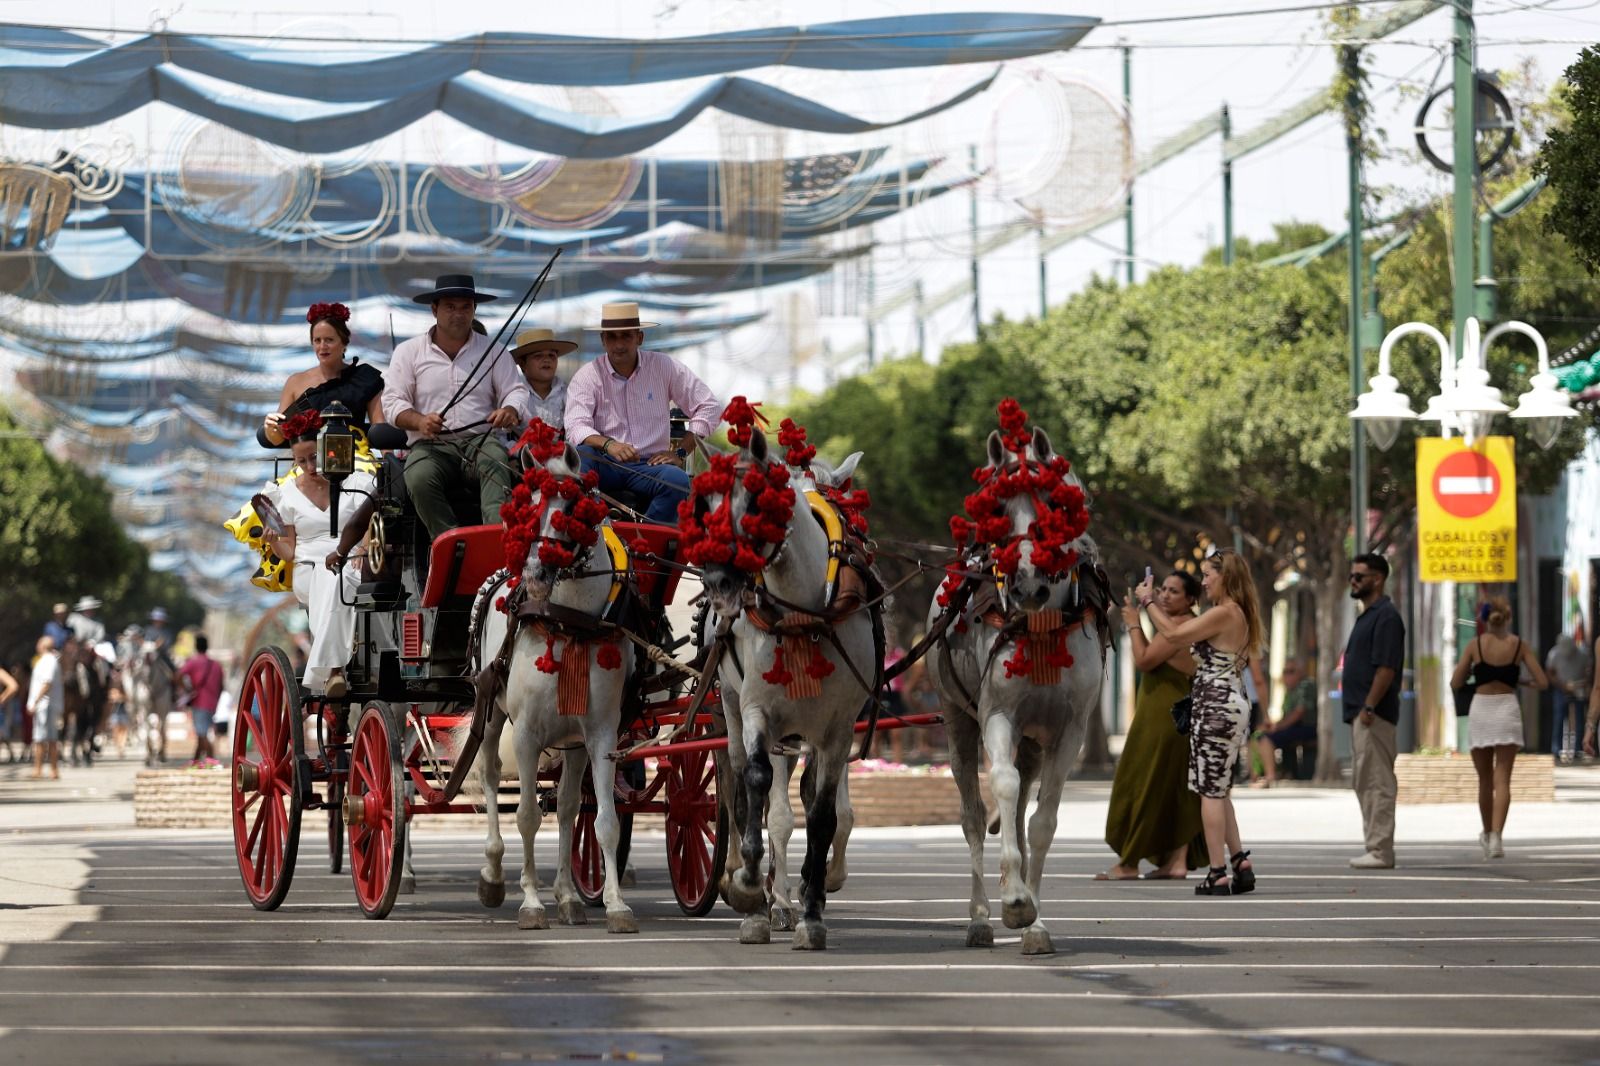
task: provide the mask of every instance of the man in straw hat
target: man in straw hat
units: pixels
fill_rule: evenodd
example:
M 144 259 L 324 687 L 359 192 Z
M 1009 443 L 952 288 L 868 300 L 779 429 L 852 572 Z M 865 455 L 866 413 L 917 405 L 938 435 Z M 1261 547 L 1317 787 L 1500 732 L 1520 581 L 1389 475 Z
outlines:
M 529 329 L 519 333 L 511 355 L 518 365 L 530 389 L 528 409 L 530 419 L 537 418 L 557 429 L 563 429 L 567 387 L 556 374 L 558 357 L 577 350 L 577 343 L 556 340 L 552 331 L 547 329 Z
M 716 428 L 722 404 L 691 370 L 664 353 L 640 349 L 645 329 L 656 324 L 640 320 L 636 302 L 604 304 L 600 324 L 587 330 L 600 333 L 606 356 L 580 367 L 568 387 L 565 421 L 566 439 L 579 447 L 585 469 L 597 471 L 602 491 L 628 491 L 648 498 L 646 519 L 661 523 L 675 523 L 677 503 L 688 496 L 689 479 L 682 466 L 689 447 Z M 686 433 L 675 449 L 670 438 L 670 411 L 675 403 L 688 417 Z
M 91 646 L 97 645 L 105 640 L 105 627 L 96 614 L 102 606 L 102 602 L 97 598 L 92 596 L 83 596 L 76 603 L 72 613 L 67 616 L 67 625 L 79 640 Z
M 442 275 L 433 290 L 414 296 L 416 302 L 431 305 L 436 324 L 425 333 L 402 342 L 395 350 L 384 376 L 383 410 L 388 421 L 408 432 L 409 447 L 404 474 L 407 490 L 432 537 L 460 524 L 450 503 L 450 486 L 466 479 L 478 482 L 481 522 L 498 525 L 500 507 L 510 493 L 513 478 L 506 448 L 494 430 L 515 430 L 527 421 L 529 388 L 502 348 L 489 353 L 490 340 L 472 329 L 476 307 L 497 297 L 477 291 L 471 275 Z M 457 393 L 470 380 L 471 384 L 458 398 Z

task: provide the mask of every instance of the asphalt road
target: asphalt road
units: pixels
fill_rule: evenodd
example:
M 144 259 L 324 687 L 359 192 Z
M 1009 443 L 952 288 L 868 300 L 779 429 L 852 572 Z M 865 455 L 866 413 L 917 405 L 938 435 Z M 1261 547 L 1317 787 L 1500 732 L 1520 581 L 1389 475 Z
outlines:
M 1092 882 L 1108 858 L 1088 827 L 1056 845 L 1046 877 L 1046 910 L 1059 954 L 1024 959 L 1014 934 L 999 927 L 994 949 L 964 949 L 966 854 L 956 829 L 860 831 L 851 846 L 850 884 L 829 903 L 830 950 L 796 953 L 778 933 L 770 946 L 739 946 L 736 917 L 721 906 L 705 919 L 682 918 L 671 898 L 659 836 L 638 835 L 634 851 L 639 883 L 626 894 L 640 921 L 639 936 L 607 935 L 600 911 L 589 926 L 517 931 L 515 889 L 499 911 L 484 911 L 473 894 L 481 842 L 476 827 L 415 835 L 419 888 L 383 922 L 361 918 L 347 876 L 326 873 L 320 822 L 308 821 L 294 887 L 279 912 L 255 913 L 244 899 L 226 834 L 31 825 L 0 834 L 0 1062 L 195 1063 L 552 1061 L 570 1059 L 680 1062 L 907 1063 L 1003 1061 L 1284 1063 L 1295 1056 L 1356 1066 L 1379 1063 L 1600 1062 L 1600 804 L 1553 804 L 1576 830 L 1542 839 L 1509 838 L 1509 859 L 1486 865 L 1469 840 L 1406 841 L 1399 870 L 1360 874 L 1344 865 L 1354 849 L 1321 829 L 1334 797 L 1308 792 L 1241 804 L 1241 823 L 1258 827 L 1259 892 L 1235 899 L 1195 898 L 1191 884 Z M 1077 802 L 1103 811 L 1102 787 L 1084 785 Z M 508 861 L 518 848 L 507 824 Z

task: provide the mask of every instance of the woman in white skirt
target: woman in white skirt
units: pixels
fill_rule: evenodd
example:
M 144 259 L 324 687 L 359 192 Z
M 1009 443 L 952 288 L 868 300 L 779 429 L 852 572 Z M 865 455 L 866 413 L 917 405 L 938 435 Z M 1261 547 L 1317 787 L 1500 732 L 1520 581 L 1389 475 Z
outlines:
M 1511 609 L 1506 597 L 1492 597 L 1481 606 L 1487 629 L 1465 648 L 1450 680 L 1453 689 L 1461 689 L 1470 675 L 1476 683 L 1468 720 L 1469 745 L 1479 784 L 1479 804 L 1482 827 L 1479 841 L 1486 859 L 1504 857 L 1502 837 L 1509 807 L 1513 761 L 1524 740 L 1521 708 L 1516 692 L 1525 667 L 1534 687 L 1543 690 L 1549 683 L 1532 648 L 1510 631 Z

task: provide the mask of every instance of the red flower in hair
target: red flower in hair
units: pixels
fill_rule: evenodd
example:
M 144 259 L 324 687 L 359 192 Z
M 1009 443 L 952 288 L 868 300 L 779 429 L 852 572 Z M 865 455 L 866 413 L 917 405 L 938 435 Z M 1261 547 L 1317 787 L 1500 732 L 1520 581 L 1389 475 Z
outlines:
M 296 414 L 280 422 L 279 431 L 286 441 L 295 441 L 317 433 L 322 428 L 323 420 L 320 410 L 310 409 Z
M 322 302 L 313 304 L 309 309 L 306 316 L 308 323 L 314 324 L 323 319 L 332 319 L 343 323 L 348 321 L 351 315 L 349 308 L 341 303 L 332 303 Z

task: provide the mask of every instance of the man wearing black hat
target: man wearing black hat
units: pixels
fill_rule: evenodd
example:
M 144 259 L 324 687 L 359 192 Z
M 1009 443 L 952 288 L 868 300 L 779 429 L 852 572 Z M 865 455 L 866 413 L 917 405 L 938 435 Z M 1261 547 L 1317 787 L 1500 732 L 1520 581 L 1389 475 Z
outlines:
M 388 421 L 408 432 L 409 448 L 405 464 L 405 486 L 432 537 L 460 524 L 450 503 L 449 487 L 469 478 L 478 482 L 481 520 L 485 524 L 500 523 L 500 507 L 510 493 L 513 477 L 506 449 L 492 429 L 515 430 L 527 422 L 528 386 L 502 346 L 490 351 L 489 338 L 472 330 L 476 306 L 497 297 L 476 291 L 471 275 L 442 275 L 433 290 L 414 297 L 417 303 L 431 304 L 436 324 L 426 333 L 403 342 L 395 349 L 386 373 L 382 405 Z

